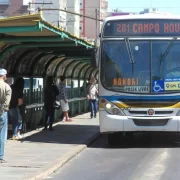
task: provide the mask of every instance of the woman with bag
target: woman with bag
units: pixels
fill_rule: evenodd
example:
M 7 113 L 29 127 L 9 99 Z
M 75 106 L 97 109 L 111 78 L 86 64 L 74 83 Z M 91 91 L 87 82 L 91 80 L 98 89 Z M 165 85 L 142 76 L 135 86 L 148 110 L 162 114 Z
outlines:
M 58 105 L 55 105 L 56 100 L 56 96 L 60 95 L 59 94 L 58 88 L 57 87 L 54 83 L 53 81 L 53 77 L 52 76 L 48 76 L 46 80 L 46 82 L 44 92 L 44 107 L 46 112 L 45 119 L 45 123 L 44 127 L 45 126 L 43 130 L 47 130 L 48 124 L 49 126 L 49 130 L 52 131 L 54 130 L 52 126 L 54 121 L 54 117 L 55 107 L 56 106 Z
M 67 93 L 65 85 L 65 76 L 60 76 L 60 82 L 58 86 L 59 91 L 60 95 L 59 93 L 59 99 L 63 113 L 63 122 L 70 122 L 72 121 L 71 117 L 70 119 L 68 115 L 69 107 Z
M 91 78 L 90 80 L 90 84 L 88 88 L 87 86 L 87 98 L 89 101 L 90 110 L 91 112 L 90 116 L 92 119 L 94 114 L 94 118 L 96 118 L 97 108 L 97 97 L 98 91 L 95 84 L 96 82 L 95 78 Z

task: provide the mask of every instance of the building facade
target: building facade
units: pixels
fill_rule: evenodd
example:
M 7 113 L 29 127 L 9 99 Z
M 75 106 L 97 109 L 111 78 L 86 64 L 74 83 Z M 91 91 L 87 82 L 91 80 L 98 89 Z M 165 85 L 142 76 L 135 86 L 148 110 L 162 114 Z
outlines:
M 67 27 L 67 31 L 74 35 L 79 37 L 80 35 L 80 17 L 79 15 L 75 15 L 70 13 L 67 13 L 67 21 L 66 23 Z M 73 12 L 75 13 L 80 14 L 80 0 L 67 0 L 67 11 Z
M 49 9 L 50 10 L 43 11 L 42 12 L 43 18 L 50 23 L 65 30 L 67 29 L 66 24 L 66 12 L 61 11 L 57 9 L 63 9 L 64 10 L 68 9 L 67 8 L 67 5 L 66 0 L 45 0 L 47 1 L 38 0 L 34 0 L 35 2 L 36 3 L 42 3 L 42 4 L 36 4 L 35 5 L 35 10 L 39 7 L 46 9 Z M 52 1 L 52 4 L 44 4 L 43 3 L 43 2 L 46 3 L 51 3 Z M 51 9 L 56 9 L 58 10 L 51 10 L 50 9 Z
M 29 13 L 28 12 L 28 8 L 29 2 L 33 2 L 35 0 L 0 0 L 0 17 L 2 18 L 10 16 L 15 16 L 25 14 Z
M 108 8 L 108 0 L 0 0 L 0 16 L 1 18 L 10 16 L 14 16 L 31 13 L 29 14 L 37 13 L 39 8 L 46 9 L 50 9 L 48 10 L 42 10 L 42 14 L 44 19 L 50 23 L 67 31 L 76 36 L 83 38 L 91 43 L 95 41 L 101 31 L 102 22 L 98 20 L 103 20 L 106 16 Z M 82 16 L 64 12 L 57 9 L 61 9 L 83 15 Z M 55 8 L 57 10 L 50 10 Z M 95 19 L 86 18 L 91 17 Z
M 85 38 L 85 40 L 92 42 L 94 42 L 96 38 L 101 31 L 101 27 L 102 23 L 101 21 L 96 21 L 95 18 L 103 20 L 106 16 L 106 15 L 108 8 L 108 4 L 107 0 L 81 0 L 80 3 L 80 11 L 82 15 L 87 16 L 94 18 L 94 20 L 82 16 L 80 20 L 80 36 Z M 97 12 L 97 16 L 96 14 Z

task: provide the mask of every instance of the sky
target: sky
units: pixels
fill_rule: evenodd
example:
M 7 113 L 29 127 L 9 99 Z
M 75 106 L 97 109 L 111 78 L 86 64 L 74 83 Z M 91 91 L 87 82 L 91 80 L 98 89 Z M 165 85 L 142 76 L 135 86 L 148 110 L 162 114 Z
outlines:
M 160 12 L 169 12 L 169 13 L 177 15 L 178 13 L 180 16 L 180 1 L 178 0 L 107 0 L 108 2 L 109 10 L 112 11 L 112 9 L 116 9 L 117 8 L 122 11 L 125 12 L 138 12 L 142 11 L 146 8 L 158 8 Z

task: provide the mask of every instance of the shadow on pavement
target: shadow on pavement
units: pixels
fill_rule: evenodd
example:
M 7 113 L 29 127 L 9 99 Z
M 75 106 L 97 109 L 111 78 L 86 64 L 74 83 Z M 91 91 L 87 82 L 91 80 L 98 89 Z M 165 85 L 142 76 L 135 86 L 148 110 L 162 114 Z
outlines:
M 114 145 L 108 145 L 108 139 L 107 135 L 102 135 L 100 139 L 93 144 L 90 148 L 113 148 L 111 149 L 118 148 L 179 148 L 180 146 L 180 134 L 176 133 L 172 134 L 172 133 L 167 134 L 159 133 L 154 133 L 156 134 L 150 133 L 137 133 L 139 134 L 135 134 L 134 138 L 124 137 L 121 136 Z
M 50 131 L 48 130 L 44 131 L 42 130 L 38 132 L 37 133 L 25 138 L 26 139 L 21 140 L 22 144 L 24 142 L 30 142 L 47 143 L 66 144 L 83 144 L 88 141 L 87 140 L 87 139 L 92 137 L 92 135 L 97 133 L 98 131 L 99 133 L 99 126 L 97 125 L 86 125 L 68 124 L 61 124 L 54 126 L 54 131 Z

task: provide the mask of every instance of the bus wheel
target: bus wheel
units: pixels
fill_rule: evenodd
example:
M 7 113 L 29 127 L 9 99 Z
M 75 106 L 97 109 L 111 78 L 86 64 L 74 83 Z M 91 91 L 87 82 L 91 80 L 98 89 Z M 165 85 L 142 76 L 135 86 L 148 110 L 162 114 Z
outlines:
M 119 143 L 122 135 L 121 133 L 114 133 L 112 134 L 108 134 L 108 145 L 115 145 Z

